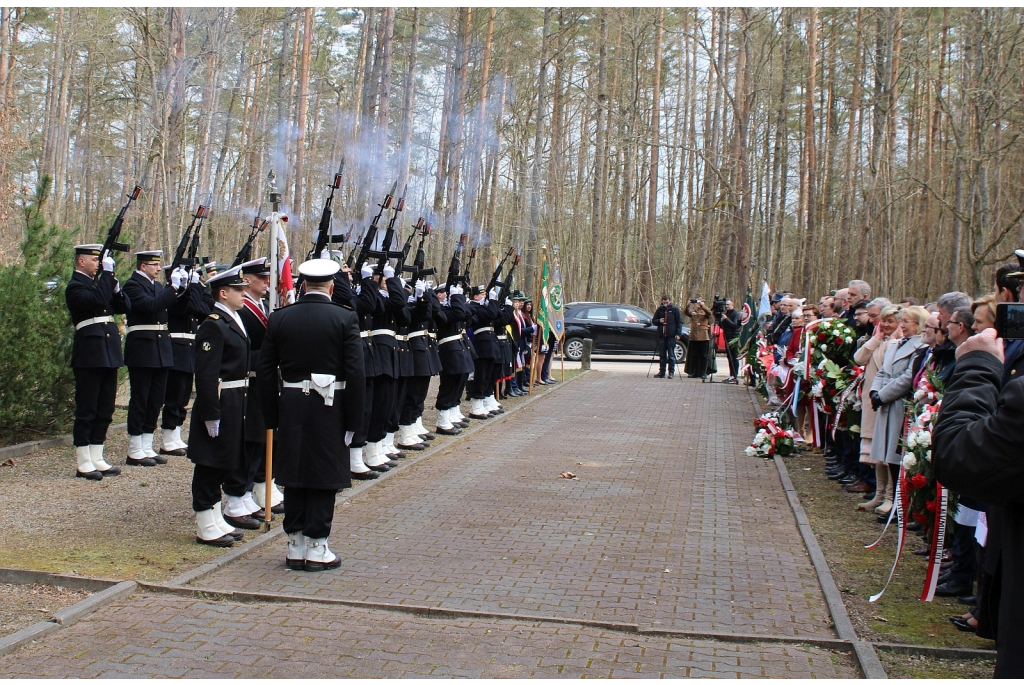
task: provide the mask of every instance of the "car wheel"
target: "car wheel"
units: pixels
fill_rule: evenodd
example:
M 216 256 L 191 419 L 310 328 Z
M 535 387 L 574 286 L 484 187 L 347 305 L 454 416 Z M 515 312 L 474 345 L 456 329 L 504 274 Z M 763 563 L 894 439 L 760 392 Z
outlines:
M 564 345 L 564 358 L 570 361 L 580 361 L 583 355 L 583 340 L 579 338 L 569 338 Z
M 684 363 L 686 357 L 687 347 L 688 341 L 679 341 L 675 347 L 675 353 L 676 365 Z

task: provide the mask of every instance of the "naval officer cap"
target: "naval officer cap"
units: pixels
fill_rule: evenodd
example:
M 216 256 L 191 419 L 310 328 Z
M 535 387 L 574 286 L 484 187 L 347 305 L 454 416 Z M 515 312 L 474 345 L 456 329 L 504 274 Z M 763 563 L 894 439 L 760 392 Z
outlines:
M 98 256 L 102 253 L 103 244 L 83 244 L 74 246 L 75 254 L 78 255 L 83 255 Z
M 242 274 L 268 276 L 270 275 L 269 261 L 267 257 L 262 257 L 241 264 L 239 267 Z
M 1024 277 L 1024 249 L 1015 249 L 1015 255 L 1018 261 L 1020 268 L 1018 271 L 1011 273 L 1007 274 L 1008 277 Z
M 139 251 L 135 253 L 137 261 L 137 263 L 154 262 L 159 262 L 162 256 L 163 250 L 149 250 L 147 251 Z
M 299 272 L 307 282 L 325 282 L 333 280 L 334 275 L 340 270 L 340 266 L 334 260 L 321 258 L 308 260 L 299 265 Z
M 214 290 L 221 289 L 227 287 L 236 287 L 241 288 L 247 284 L 242 279 L 240 275 L 241 267 L 239 266 L 224 271 L 208 279 L 207 284 Z
M 474 296 L 487 293 L 486 285 L 481 284 L 481 285 L 472 286 L 469 291 L 470 296 Z

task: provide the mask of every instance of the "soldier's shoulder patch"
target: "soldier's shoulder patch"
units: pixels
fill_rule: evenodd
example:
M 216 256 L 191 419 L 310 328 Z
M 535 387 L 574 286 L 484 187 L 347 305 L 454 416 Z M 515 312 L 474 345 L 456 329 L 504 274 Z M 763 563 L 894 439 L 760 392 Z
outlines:
M 220 315 L 215 313 L 208 314 L 208 318 L 214 320 L 218 320 L 220 319 Z
M 213 348 L 212 347 L 211 343 L 208 341 L 204 341 L 202 344 L 202 350 L 205 351 L 209 351 Z

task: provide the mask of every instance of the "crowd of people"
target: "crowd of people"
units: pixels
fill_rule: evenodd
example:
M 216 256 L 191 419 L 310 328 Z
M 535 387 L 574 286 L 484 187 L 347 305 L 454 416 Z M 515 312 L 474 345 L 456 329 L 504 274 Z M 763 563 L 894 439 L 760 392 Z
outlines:
M 489 287 L 404 280 L 390 264 L 364 263 L 352 270 L 332 258 L 311 259 L 299 265 L 301 297 L 293 304 L 269 311 L 270 263 L 265 257 L 201 277 L 199 268 L 162 264 L 159 249 L 135 252 L 136 269 L 122 287 L 114 275 L 114 261 L 98 244 L 76 245 L 75 270 L 64 293 L 75 329 L 72 361 L 77 385 L 73 436 L 77 477 L 97 482 L 121 474 L 103 450 L 114 409 L 119 367 L 127 365 L 130 390 L 126 467 L 156 467 L 179 455 L 194 462 L 192 493 L 199 543 L 226 548 L 243 537 L 242 529 L 257 530 L 270 511 L 284 514 L 288 568 L 318 571 L 341 564 L 327 546 L 336 492 L 357 480 L 372 480 L 398 465 L 407 452 L 423 450 L 438 434 L 457 435 L 474 419 L 482 421 L 505 412 L 498 400 L 526 393 L 533 382 L 551 385 L 549 345 L 532 346 L 539 327 L 530 302 L 521 292 Z M 439 376 L 434 430 L 423 426 L 424 407 L 433 376 Z M 268 440 L 272 446 L 274 473 L 265 470 Z M 187 444 L 181 428 L 191 412 Z M 163 439 L 154 444 L 158 419 Z M 115 315 L 125 315 L 123 334 Z
M 1024 488 L 1016 478 L 1024 469 L 1019 431 L 1024 422 L 1024 340 L 1000 339 L 996 330 L 998 304 L 1024 301 L 1024 251 L 1017 250 L 1018 264 L 1007 264 L 996 270 L 994 292 L 978 298 L 952 291 L 923 304 L 911 296 L 897 300 L 873 293 L 870 284 L 859 279 L 812 302 L 788 292 L 776 293 L 771 299 L 771 314 L 762 321 L 762 347 L 768 361 L 760 365 L 768 395 L 804 439 L 823 453 L 823 475 L 858 500 L 854 515 L 874 515 L 880 526 L 899 523 L 925 538 L 913 551 L 938 566 L 938 577 L 932 587 L 935 596 L 956 597 L 968 610 L 949 619 L 957 629 L 998 641 L 997 676 L 1024 676 L 1024 587 L 1020 566 L 1024 556 Z M 940 502 L 934 493 L 948 489 L 950 525 L 942 526 Z

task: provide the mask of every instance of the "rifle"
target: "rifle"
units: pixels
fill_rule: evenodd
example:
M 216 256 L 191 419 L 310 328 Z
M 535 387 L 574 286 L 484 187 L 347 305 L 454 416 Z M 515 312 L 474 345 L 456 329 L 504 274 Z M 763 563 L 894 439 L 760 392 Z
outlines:
M 178 267 L 186 264 L 185 255 L 186 251 L 189 247 L 189 243 L 194 231 L 198 232 L 197 221 L 201 226 L 201 221 L 206 215 L 208 211 L 208 206 L 200 204 L 198 208 L 193 216 L 192 220 L 180 240 L 171 263 L 172 271 Z
M 395 231 L 394 227 L 399 213 L 403 211 L 408 184 L 403 191 L 403 195 L 399 199 L 393 215 L 390 220 L 382 242 L 380 251 L 373 251 L 369 254 L 374 257 L 378 258 L 378 264 L 376 268 L 376 273 L 382 274 L 385 267 L 389 258 L 394 258 L 402 259 L 403 255 L 401 251 L 391 251 L 391 246 L 394 241 Z
M 504 285 L 500 280 L 501 273 L 508 258 L 514 255 L 517 249 L 513 246 L 510 247 L 501 261 L 495 269 L 489 282 L 488 283 L 486 290 L 489 293 L 491 289 L 498 285 Z
M 461 282 L 465 287 L 469 287 L 470 283 L 471 267 L 477 251 L 475 246 L 471 251 L 470 255 L 466 263 L 466 267 Z
M 450 290 L 453 285 L 465 282 L 465 277 L 460 274 L 461 266 L 460 264 L 462 251 L 467 241 L 467 234 L 463 233 L 460 237 L 450 262 L 446 284 L 446 289 Z
M 352 247 L 346 260 L 346 264 L 349 269 L 353 269 L 354 262 L 356 255 L 356 247 L 361 244 L 365 235 L 365 231 L 359 237 L 352 245 Z M 351 230 L 348 236 L 351 237 Z
M 251 250 L 255 240 L 260 233 L 264 230 L 269 223 L 269 220 L 265 219 L 261 222 L 260 217 L 262 213 L 262 205 L 261 205 L 253 221 L 250 234 L 247 240 L 232 262 L 231 268 L 251 260 Z
M 125 214 L 133 201 L 137 199 L 142 189 L 141 185 L 136 185 L 130 194 L 128 194 L 128 200 L 122 208 L 109 229 L 108 233 L 100 253 L 100 262 L 101 266 L 93 280 L 98 282 L 103 273 L 102 264 L 103 260 L 109 252 L 113 251 L 128 252 L 130 248 L 129 244 L 118 242 L 118 240 L 123 224 Z
M 343 155 L 337 172 L 334 176 L 333 182 L 327 186 L 330 190 L 323 209 L 318 229 L 318 233 L 313 246 L 306 259 L 318 258 L 330 243 L 340 241 L 344 236 L 334 235 L 331 230 L 332 206 L 334 193 L 340 187 L 345 160 Z
M 415 258 L 412 267 L 404 266 L 403 271 L 410 274 L 410 279 L 414 282 L 428 276 L 436 274 L 436 268 L 424 268 L 425 258 L 425 253 L 423 247 L 425 239 L 430 234 L 432 227 L 431 222 L 426 222 L 421 229 L 422 233 Z
M 209 214 L 210 204 L 204 206 L 205 211 L 198 221 L 193 232 L 186 262 L 189 266 L 189 272 L 193 271 L 199 264 L 198 254 L 201 232 L 201 227 L 204 220 Z M 212 197 L 208 199 L 208 203 L 212 202 Z
M 411 270 L 411 267 L 407 267 L 405 263 L 411 250 L 413 240 L 418 232 L 424 228 L 425 219 L 421 216 L 413 227 L 413 231 L 409 235 L 406 240 L 401 251 L 401 255 L 396 263 L 395 268 L 396 276 Z
M 370 254 L 374 239 L 378 230 L 378 223 L 384 211 L 389 208 L 393 199 L 393 196 L 397 189 L 397 181 L 395 181 L 390 192 L 386 196 L 383 202 L 379 204 L 380 210 L 364 233 L 361 246 L 353 270 L 358 273 Z
M 509 268 L 509 270 L 504 281 L 498 283 L 499 288 L 498 301 L 501 302 L 505 299 L 512 290 L 513 277 L 516 266 L 520 263 L 521 254 L 516 254 L 512 264 Z

